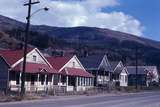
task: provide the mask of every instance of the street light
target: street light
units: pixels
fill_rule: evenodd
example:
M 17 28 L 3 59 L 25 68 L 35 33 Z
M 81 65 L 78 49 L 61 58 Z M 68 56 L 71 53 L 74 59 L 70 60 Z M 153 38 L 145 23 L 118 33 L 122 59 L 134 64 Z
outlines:
M 47 11 L 50 9 L 48 7 L 44 7 L 44 8 L 39 9 L 33 12 L 30 16 L 30 18 L 35 14 L 42 10 Z
M 39 9 L 31 14 L 31 9 L 32 5 L 40 3 L 41 2 L 37 1 L 32 2 L 32 0 L 29 0 L 29 3 L 24 4 L 24 6 L 28 6 L 28 16 L 26 18 L 27 22 L 25 30 L 25 35 L 24 48 L 23 57 L 24 57 L 23 61 L 23 65 L 21 79 L 22 83 L 21 81 L 21 91 L 20 95 L 21 93 L 21 98 L 23 98 L 25 93 L 25 76 L 26 62 L 27 49 L 28 43 L 29 30 L 30 26 L 30 20 L 31 16 L 40 11 L 41 10 L 49 11 L 48 10 L 50 9 L 46 7 L 45 8 Z

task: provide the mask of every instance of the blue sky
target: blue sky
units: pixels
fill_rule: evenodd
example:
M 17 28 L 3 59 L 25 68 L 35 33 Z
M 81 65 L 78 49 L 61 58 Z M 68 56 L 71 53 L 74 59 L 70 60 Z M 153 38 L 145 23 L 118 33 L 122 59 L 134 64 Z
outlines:
M 95 27 L 106 28 L 114 30 L 132 34 L 139 36 L 145 37 L 156 40 L 160 41 L 160 33 L 159 29 L 160 21 L 159 22 L 160 16 L 160 0 L 40 0 L 41 3 L 33 7 L 32 11 L 36 11 L 38 9 L 46 6 L 50 8 L 50 11 L 46 12 L 40 12 L 35 15 L 32 18 L 32 24 L 39 25 L 46 25 L 62 27 L 67 27 L 84 26 Z M 25 22 L 25 18 L 27 13 L 27 8 L 23 6 L 23 3 L 27 1 L 28 0 L 0 0 L 0 14 L 20 21 Z
M 124 13 L 132 15 L 134 17 L 140 21 L 144 27 L 144 37 L 145 37 L 156 40 L 160 41 L 160 0 L 119 0 L 120 4 L 120 5 L 115 7 L 105 8 L 104 11 L 110 11 L 108 12 L 117 11 L 123 11 Z

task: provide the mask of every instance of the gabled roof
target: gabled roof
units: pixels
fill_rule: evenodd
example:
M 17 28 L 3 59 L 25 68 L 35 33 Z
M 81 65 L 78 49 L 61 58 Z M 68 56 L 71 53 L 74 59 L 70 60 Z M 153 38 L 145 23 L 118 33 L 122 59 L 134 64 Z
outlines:
M 93 77 L 93 75 L 82 69 L 76 68 L 69 68 L 67 67 L 63 69 L 62 72 L 63 75 L 75 76 L 88 77 Z
M 34 63 L 28 62 L 26 64 L 26 71 L 25 69 L 26 73 L 58 73 L 55 69 L 51 68 L 45 64 Z M 13 68 L 11 70 L 19 72 L 22 71 L 22 63 L 20 63 Z
M 99 67 L 99 69 L 111 72 L 113 71 L 111 68 L 111 66 L 106 55 L 104 55 L 103 59 Z
M 149 72 L 154 70 L 156 67 L 157 66 L 138 66 L 138 68 L 137 66 L 138 70 L 137 74 L 145 74 L 145 75 Z M 136 66 L 127 66 L 128 73 L 131 74 L 136 74 Z
M 157 67 L 155 66 L 145 66 L 146 70 L 153 71 L 155 68 L 157 71 Z
M 114 70 L 116 68 L 120 61 L 110 61 L 111 69 Z
M 85 69 L 89 70 L 87 69 L 94 69 L 98 70 L 99 69 L 99 65 L 100 65 L 104 56 L 105 55 L 89 55 L 91 56 L 84 57 L 80 57 L 79 59 L 82 64 L 85 68 Z
M 10 66 L 6 61 L 4 58 L 5 57 L 0 56 L 0 60 L 1 58 L 3 62 L 4 61 L 6 65 L 10 68 Z
M 2 56 L 10 66 L 17 62 L 19 60 L 23 57 L 23 50 L 0 50 L 0 56 Z M 31 52 L 33 49 L 34 48 L 29 48 L 27 51 L 27 53 Z
M 119 68 L 115 69 L 114 73 L 120 74 L 124 68 L 125 67 L 117 67 Z
M 59 56 L 55 56 L 51 57 L 46 57 L 46 58 L 48 61 L 52 66 L 52 67 L 58 71 L 70 60 L 73 56 L 61 56 L 63 57 Z

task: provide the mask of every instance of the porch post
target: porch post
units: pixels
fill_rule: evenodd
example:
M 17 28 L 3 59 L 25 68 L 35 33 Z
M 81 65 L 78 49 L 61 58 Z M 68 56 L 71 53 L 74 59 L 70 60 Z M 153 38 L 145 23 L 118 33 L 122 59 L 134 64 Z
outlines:
M 103 78 L 103 84 L 105 84 L 105 71 L 104 69 Z
M 85 76 L 86 87 L 88 83 L 88 78 L 86 77 Z
M 84 86 L 84 81 L 82 76 L 81 79 L 81 85 Z
M 88 79 L 88 86 L 90 86 L 90 76 Z
M 78 91 L 78 87 L 79 79 L 78 80 L 79 77 L 77 75 L 76 80 L 76 91 Z
M 111 72 L 108 72 L 109 81 L 112 81 L 112 77 Z
M 90 76 L 88 79 L 88 86 L 90 86 Z
M 61 83 L 61 73 L 59 76 L 59 83 Z
M 91 85 L 94 86 L 94 79 L 96 78 L 91 78 Z
M 45 88 L 44 86 L 45 91 L 47 91 L 47 74 L 45 74 L 45 86 L 44 84 Z
M 89 78 L 87 78 L 87 86 L 89 86 Z
M 81 77 L 79 77 L 79 85 L 82 86 Z
M 83 81 L 83 86 L 85 86 L 85 79 L 86 78 L 82 77 Z
M 66 81 L 66 92 L 68 89 L 68 76 L 67 74 Z
M 89 78 L 85 77 L 85 86 L 87 86 L 88 82 L 87 84 L 88 80 L 87 79 Z
M 95 82 L 96 80 L 96 86 L 98 86 L 98 69 L 96 72 L 96 75 L 95 80 L 96 78 Z
M 18 89 L 19 91 L 21 87 L 21 83 L 22 81 L 21 80 L 22 76 L 22 72 L 20 72 L 19 75 L 19 84 Z
M 85 79 L 86 78 L 82 77 L 83 81 L 83 86 L 85 86 Z
M 40 74 L 38 72 L 37 79 L 37 92 L 39 88 L 39 80 Z
M 53 89 L 54 81 L 54 73 L 52 76 L 51 85 Z
M 85 86 L 87 86 L 87 78 L 85 77 L 84 76 L 85 80 Z
M 76 86 L 78 86 L 79 82 L 79 77 L 77 77 L 76 80 Z

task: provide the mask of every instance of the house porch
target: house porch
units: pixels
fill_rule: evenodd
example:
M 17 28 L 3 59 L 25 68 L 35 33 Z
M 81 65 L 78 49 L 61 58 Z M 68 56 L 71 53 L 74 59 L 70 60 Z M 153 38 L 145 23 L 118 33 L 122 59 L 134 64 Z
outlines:
M 45 91 L 49 90 L 53 88 L 55 83 L 54 82 L 54 78 L 56 75 L 57 74 L 53 74 L 37 73 L 26 73 L 25 76 L 25 87 L 26 91 L 31 91 L 29 92 L 38 91 Z M 12 91 L 20 91 L 21 87 L 21 77 L 22 73 L 20 72 L 11 71 L 9 77 L 9 89 Z
M 94 82 L 94 80 L 93 76 L 87 72 L 81 69 L 71 68 L 65 68 L 67 69 L 63 70 L 61 75 L 60 76 L 60 84 L 58 85 L 66 87 L 66 91 L 84 91 L 90 88 L 93 88 L 94 84 L 93 80 Z

